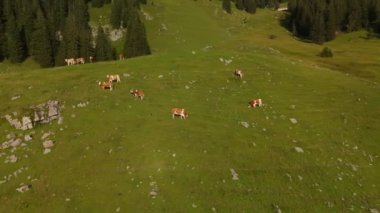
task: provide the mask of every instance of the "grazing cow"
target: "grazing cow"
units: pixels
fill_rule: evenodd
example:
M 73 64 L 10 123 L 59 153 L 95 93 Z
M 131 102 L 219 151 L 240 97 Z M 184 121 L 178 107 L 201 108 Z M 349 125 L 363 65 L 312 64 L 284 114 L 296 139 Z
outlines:
M 93 56 L 89 56 L 89 59 L 90 63 L 94 63 L 93 62 L 94 57 Z
M 140 98 L 142 101 L 144 97 L 145 96 L 143 92 L 143 91 L 137 89 L 134 89 L 130 90 L 130 93 L 136 97 Z
M 123 54 L 119 54 L 119 60 L 124 60 L 125 58 Z
M 84 58 L 77 58 L 76 60 L 75 58 L 76 64 L 85 64 L 85 62 Z
M 116 82 L 114 81 L 119 82 L 120 82 L 120 78 L 118 74 L 114 74 L 116 75 L 107 75 L 106 77 L 108 78 L 109 82 Z
M 248 107 L 252 107 L 255 108 L 256 106 L 261 107 L 262 105 L 262 99 L 253 99 L 249 101 L 248 104 L 249 104 Z
M 67 66 L 74 65 L 76 64 L 76 60 L 73 58 L 68 58 L 70 59 L 65 59 L 65 61 L 67 64 Z
M 171 111 L 173 120 L 175 116 L 180 116 L 181 119 L 186 119 L 188 117 L 188 113 L 184 110 L 186 109 L 180 108 L 173 108 Z
M 110 89 L 111 92 L 113 88 L 112 82 L 99 82 L 99 86 L 104 89 Z
M 237 68 L 234 72 L 234 75 L 240 78 L 241 80 L 243 76 L 243 75 L 242 71 L 238 69 Z

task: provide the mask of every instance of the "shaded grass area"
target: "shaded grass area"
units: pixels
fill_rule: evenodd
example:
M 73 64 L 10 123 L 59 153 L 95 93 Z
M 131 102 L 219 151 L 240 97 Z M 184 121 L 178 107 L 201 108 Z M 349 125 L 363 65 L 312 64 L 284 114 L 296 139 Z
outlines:
M 182 3 L 166 0 L 143 8 L 155 17 L 147 26 L 150 42 L 156 53 L 150 56 L 115 62 L 90 64 L 44 70 L 29 70 L 1 73 L 0 99 L 3 103 L 0 107 L 1 116 L 53 99 L 64 100 L 64 124 L 39 125 L 35 130 L 33 142 L 27 144 L 28 149 L 18 149 L 13 153 L 21 158 L 14 164 L 3 164 L 4 156 L 0 157 L 0 174 L 7 175 L 23 166 L 29 169 L 10 181 L 0 185 L 0 211 L 14 211 L 99 212 L 119 211 L 168 212 L 249 211 L 268 212 L 277 204 L 284 212 L 302 211 L 325 212 L 367 211 L 371 208 L 379 208 L 378 180 L 380 176 L 377 161 L 380 148 L 376 140 L 379 136 L 380 101 L 376 70 L 364 68 L 375 75 L 364 80 L 353 75 L 347 75 L 324 68 L 326 62 L 314 56 L 322 49 L 318 45 L 299 43 L 277 25 L 277 12 L 261 9 L 244 24 L 240 21 L 248 15 L 235 11 L 231 17 L 221 11 L 219 3 L 192 1 Z M 112 73 L 119 73 L 123 79 L 112 92 L 101 90 L 96 83 Z M 56 145 L 50 154 L 44 156 L 40 138 L 46 131 L 53 131 Z M 172 119 L 170 113 L 171 107 L 184 107 L 191 114 L 187 120 Z M 14 130 L 2 119 L 0 126 L 3 142 L 7 133 L 26 134 Z M 128 92 L 133 88 L 142 89 L 146 95 L 144 101 L 135 100 Z M 247 109 L 250 98 L 263 98 L 264 108 Z M 342 66 L 354 56 L 342 55 L 330 60 Z M 355 54 L 368 54 L 368 63 L 377 64 L 371 44 L 367 51 Z M 31 190 L 21 195 L 16 189 L 22 183 L 32 184 Z M 235 79 L 231 73 L 236 67 L 244 71 L 244 80 Z M 159 35 L 157 30 L 162 22 L 168 26 L 168 31 Z M 341 41 L 336 40 L 331 49 L 347 48 Z M 155 182 L 159 192 L 156 198 L 149 196 Z M 230 169 L 234 169 L 239 175 L 239 180 L 232 180 Z M 87 100 L 90 104 L 85 108 L 72 107 Z M 219 58 L 232 59 L 231 64 L 225 65 Z M 352 67 L 358 67 L 365 59 L 357 61 Z M 275 39 L 267 39 L 270 34 L 278 35 Z M 20 99 L 9 101 L 15 95 L 20 95 Z M 242 126 L 242 121 L 249 123 L 248 129 Z M 295 147 L 303 148 L 303 153 L 296 152 Z M 298 123 L 292 124 L 289 118 L 295 118 Z M 199 23 L 205 23 L 204 27 L 198 28 Z M 10 150 L 4 150 L 7 155 L 11 154 Z M 213 47 L 204 50 L 208 44 Z

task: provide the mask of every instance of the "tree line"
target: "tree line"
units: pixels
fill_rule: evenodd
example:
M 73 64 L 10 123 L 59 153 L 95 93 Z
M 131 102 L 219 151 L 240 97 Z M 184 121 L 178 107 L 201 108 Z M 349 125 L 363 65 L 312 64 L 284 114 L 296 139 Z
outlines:
M 146 38 L 144 25 L 140 19 L 138 9 L 140 3 L 146 3 L 146 0 L 102 0 L 6 0 L 0 0 L 0 61 L 7 59 L 13 63 L 22 63 L 26 58 L 31 57 L 43 67 L 48 67 L 64 65 L 66 58 L 77 58 L 81 57 L 86 58 L 93 57 L 98 61 L 116 59 L 116 51 L 102 26 L 98 26 L 97 31 L 97 36 L 94 38 L 92 34 L 92 30 L 89 24 L 90 19 L 89 10 L 89 3 L 94 7 L 101 7 L 105 4 L 115 4 L 123 1 L 124 13 L 128 14 L 128 20 L 124 19 L 127 30 L 127 37 L 123 52 L 126 57 L 133 57 L 141 55 L 150 54 L 149 46 Z M 146 51 L 135 51 L 141 47 Z
M 288 4 L 289 16 L 289 26 L 294 35 L 311 40 L 316 43 L 322 43 L 328 41 L 333 40 L 339 32 L 350 32 L 362 29 L 366 29 L 375 33 L 380 33 L 380 0 L 320 0 L 316 1 L 296 0 L 289 0 Z
M 287 1 L 285 0 L 222 0 L 222 6 L 224 10 L 228 13 L 231 13 L 231 8 L 233 4 L 238 10 L 243 10 L 247 12 L 248 13 L 252 14 L 256 13 L 256 9 L 259 8 L 275 8 L 275 9 L 279 8 L 280 3 Z

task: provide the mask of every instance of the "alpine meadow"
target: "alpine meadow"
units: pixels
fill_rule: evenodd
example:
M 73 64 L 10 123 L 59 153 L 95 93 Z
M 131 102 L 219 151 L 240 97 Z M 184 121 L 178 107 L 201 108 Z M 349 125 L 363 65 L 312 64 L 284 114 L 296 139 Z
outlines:
M 320 0 L 316 1 L 296 0 L 112 0 L 0 0 L 0 175 L 0 212 L 305 212 L 363 212 L 378 213 L 380 209 L 380 4 L 373 0 Z

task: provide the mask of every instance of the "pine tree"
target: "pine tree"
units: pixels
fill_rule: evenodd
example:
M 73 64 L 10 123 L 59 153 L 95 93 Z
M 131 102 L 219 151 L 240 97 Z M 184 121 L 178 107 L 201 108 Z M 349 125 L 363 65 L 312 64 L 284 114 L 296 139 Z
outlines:
M 235 4 L 236 8 L 240 10 L 244 10 L 244 5 L 243 0 L 236 0 Z
M 101 26 L 99 26 L 97 32 L 96 43 L 95 52 L 94 50 L 95 55 L 95 59 L 98 61 L 103 61 L 114 60 L 116 55 L 115 50 L 112 46 L 111 42 Z
M 112 27 L 116 29 L 120 28 L 121 24 L 122 17 L 122 13 L 123 7 L 122 0 L 113 0 L 111 4 L 111 10 L 110 23 Z
M 244 7 L 247 12 L 252 14 L 256 13 L 256 4 L 255 0 L 244 0 Z
M 146 37 L 145 27 L 139 18 L 140 17 L 136 15 L 135 17 L 130 19 L 128 24 L 127 33 L 127 37 L 125 42 L 124 49 L 123 51 L 126 58 L 128 58 L 151 54 L 150 48 Z
M 6 42 L 5 25 L 6 24 L 5 19 L 3 3 L 3 1 L 0 1 L 0 62 L 4 60 L 7 54 Z
M 229 0 L 223 0 L 223 10 L 230 14 L 231 14 L 231 1 Z
M 38 10 L 36 20 L 34 26 L 34 30 L 32 34 L 32 38 L 31 42 L 32 52 L 33 57 L 41 66 L 42 67 L 50 67 L 54 65 L 53 51 L 49 33 L 49 28 L 48 30 L 47 22 L 41 10 Z
M 311 27 L 311 29 L 310 36 L 313 41 L 319 44 L 321 44 L 325 42 L 325 35 L 326 35 L 325 31 L 325 27 L 324 16 L 321 10 L 320 12 L 317 12 L 316 17 Z
M 13 13 L 12 12 L 8 15 L 7 20 L 6 28 L 7 44 L 7 51 L 9 59 L 12 63 L 21 63 L 25 58 L 25 45 L 23 40 L 22 32 L 18 29 L 16 19 Z
M 333 40 L 335 38 L 335 34 L 337 27 L 335 11 L 334 7 L 332 2 L 330 2 L 327 9 L 325 14 L 326 24 L 326 34 L 325 36 L 327 41 Z
M 104 0 L 92 0 L 91 3 L 92 3 L 92 7 L 96 7 L 99 8 L 104 6 Z

